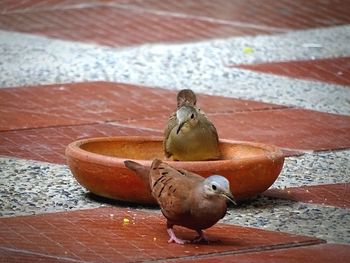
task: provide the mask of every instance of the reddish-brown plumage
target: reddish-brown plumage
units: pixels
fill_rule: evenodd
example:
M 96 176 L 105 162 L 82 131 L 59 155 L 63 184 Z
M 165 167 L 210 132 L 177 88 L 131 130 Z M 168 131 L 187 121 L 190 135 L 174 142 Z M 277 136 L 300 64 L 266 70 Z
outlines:
M 171 238 L 169 241 L 174 241 L 177 243 L 184 243 L 184 241 L 177 238 L 172 230 L 173 226 L 177 225 L 192 229 L 198 232 L 201 240 L 205 239 L 203 235 L 202 230 L 212 226 L 225 215 L 227 208 L 226 200 L 232 198 L 227 180 L 220 176 L 216 176 L 211 182 L 209 178 L 205 179 L 199 175 L 183 170 L 178 170 L 159 160 L 155 159 L 149 169 L 149 184 L 152 195 L 159 205 L 163 214 L 167 219 L 167 226 L 169 234 Z M 143 166 L 134 162 L 126 161 L 126 166 L 135 171 L 143 178 L 145 179 Z M 219 181 L 214 181 L 218 177 Z

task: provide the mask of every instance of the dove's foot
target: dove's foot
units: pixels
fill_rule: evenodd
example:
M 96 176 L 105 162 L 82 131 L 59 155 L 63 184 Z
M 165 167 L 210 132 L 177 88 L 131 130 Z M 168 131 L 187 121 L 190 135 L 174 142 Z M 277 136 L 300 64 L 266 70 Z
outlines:
M 170 237 L 170 240 L 169 238 L 168 243 L 176 242 L 174 243 L 178 244 L 182 244 L 189 243 L 189 241 L 180 239 L 176 237 L 175 233 L 174 233 L 172 228 L 168 228 L 167 231 Z
M 203 231 L 198 231 L 199 236 L 197 237 L 193 240 L 192 239 L 192 243 L 208 243 L 219 242 L 219 240 L 217 239 L 210 239 L 205 236 Z

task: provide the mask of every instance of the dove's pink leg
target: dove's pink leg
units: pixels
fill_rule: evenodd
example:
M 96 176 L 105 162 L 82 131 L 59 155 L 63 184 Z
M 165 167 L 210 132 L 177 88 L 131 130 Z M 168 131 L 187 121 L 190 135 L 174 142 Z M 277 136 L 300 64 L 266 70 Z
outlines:
M 169 235 L 170 239 L 169 238 L 168 243 L 170 243 L 174 242 L 178 244 L 184 244 L 189 242 L 186 240 L 184 240 L 177 238 L 172 228 L 168 228 L 167 231 Z

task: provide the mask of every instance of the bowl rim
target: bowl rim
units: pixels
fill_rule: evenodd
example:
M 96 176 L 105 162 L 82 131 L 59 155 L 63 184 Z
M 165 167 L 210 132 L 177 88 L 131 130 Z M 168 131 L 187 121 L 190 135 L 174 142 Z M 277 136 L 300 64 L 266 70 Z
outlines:
M 107 137 L 95 137 L 80 139 L 72 142 L 66 147 L 65 154 L 67 159 L 70 158 L 84 159 L 87 161 L 103 165 L 124 166 L 124 160 L 131 160 L 146 166 L 151 166 L 152 160 L 126 158 L 110 156 L 100 154 L 87 151 L 81 148 L 81 145 L 93 142 L 104 141 L 127 141 L 131 142 L 144 141 L 151 141 L 162 142 L 164 137 L 158 136 L 109 136 Z M 223 167 L 237 163 L 241 164 L 255 162 L 259 160 L 269 160 L 274 161 L 280 159 L 284 159 L 284 155 L 281 149 L 274 145 L 255 142 L 233 140 L 223 139 L 218 140 L 222 143 L 247 145 L 263 149 L 269 153 L 269 155 L 261 155 L 250 157 L 235 159 L 215 160 L 207 161 L 183 161 L 163 160 L 171 165 L 187 169 L 196 169 L 197 171 L 213 169 L 218 166 L 222 166 Z M 203 164 L 205 162 L 205 168 Z

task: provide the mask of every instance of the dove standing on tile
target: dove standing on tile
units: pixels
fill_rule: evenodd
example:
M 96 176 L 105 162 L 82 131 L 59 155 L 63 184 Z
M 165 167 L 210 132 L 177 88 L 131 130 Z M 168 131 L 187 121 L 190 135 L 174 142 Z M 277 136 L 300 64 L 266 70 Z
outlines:
M 172 156 L 173 160 L 184 161 L 191 161 L 212 160 L 220 158 L 219 141 L 217 131 L 214 125 L 210 122 L 206 116 L 196 105 L 196 96 L 193 91 L 186 89 L 179 92 L 177 96 L 177 110 L 170 117 L 164 132 L 164 137 L 163 146 L 165 155 L 168 159 Z
M 167 220 L 167 231 L 170 238 L 168 242 L 174 242 L 178 244 L 184 244 L 190 242 L 176 237 L 172 227 L 176 225 L 185 227 L 196 231 L 200 235 L 192 242 L 208 241 L 202 230 L 209 228 L 219 221 L 226 214 L 227 208 L 227 199 L 234 203 L 233 195 L 230 190 L 229 182 L 224 176 L 214 175 L 205 179 L 199 175 L 183 170 L 178 170 L 156 158 L 149 169 L 149 185 L 152 195 L 159 205 L 163 214 Z M 125 161 L 125 166 L 134 171 L 145 181 L 145 170 L 142 165 L 132 161 Z

